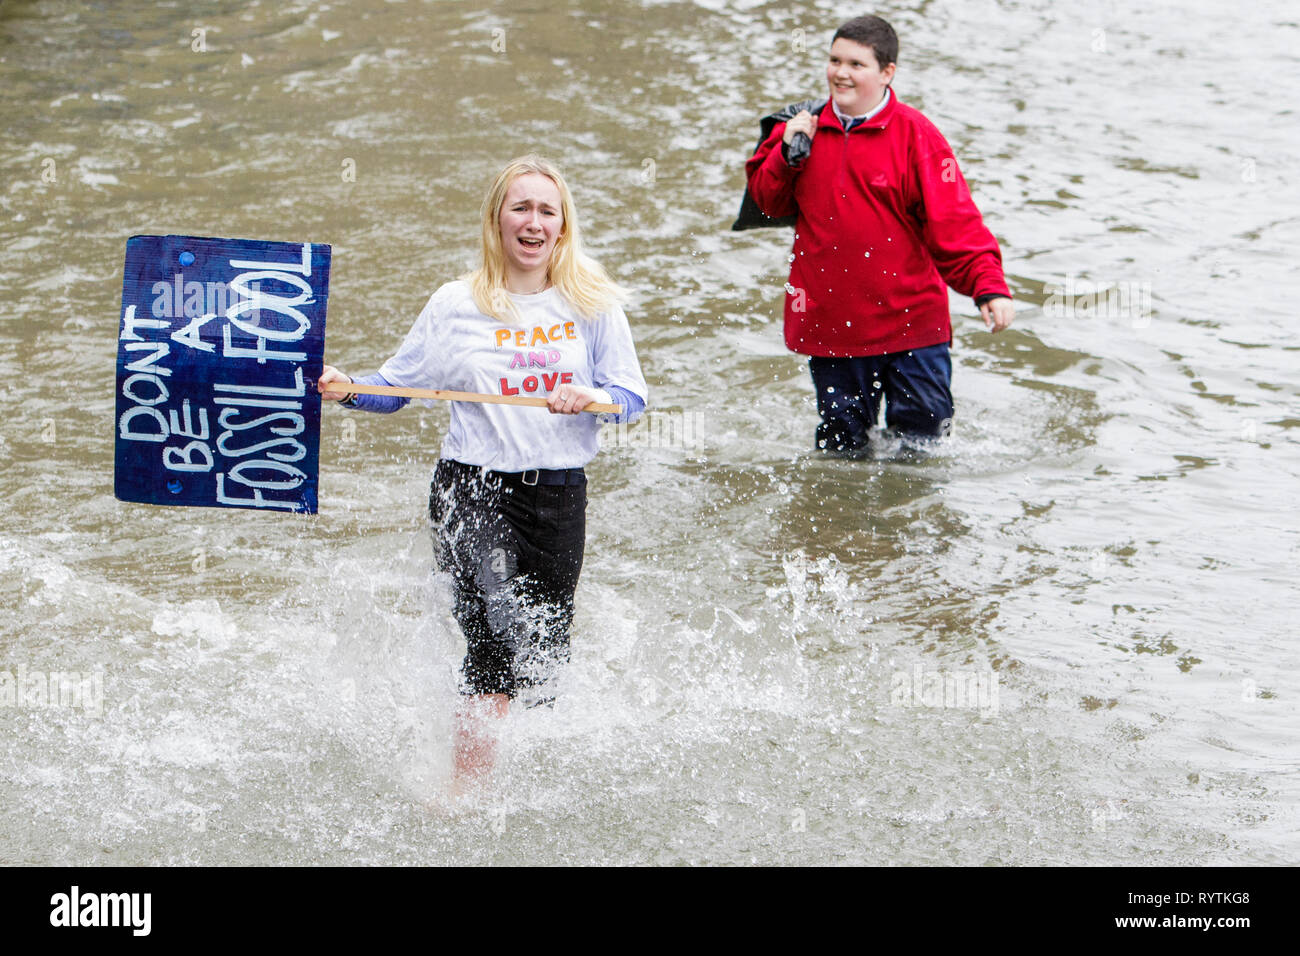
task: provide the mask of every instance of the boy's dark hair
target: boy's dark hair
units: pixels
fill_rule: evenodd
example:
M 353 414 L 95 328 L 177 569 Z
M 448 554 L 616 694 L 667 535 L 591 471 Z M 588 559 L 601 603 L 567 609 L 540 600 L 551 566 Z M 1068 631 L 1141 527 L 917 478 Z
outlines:
M 831 43 L 842 37 L 871 48 L 876 58 L 878 67 L 883 70 L 888 65 L 897 61 L 899 43 L 897 35 L 889 23 L 877 16 L 868 15 L 853 18 L 842 25 L 835 33 Z

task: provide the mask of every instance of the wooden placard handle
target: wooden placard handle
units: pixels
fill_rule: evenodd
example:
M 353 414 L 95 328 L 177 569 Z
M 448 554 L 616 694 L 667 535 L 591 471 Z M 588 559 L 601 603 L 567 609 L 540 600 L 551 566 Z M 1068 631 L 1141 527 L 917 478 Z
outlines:
M 365 394 L 388 395 L 400 397 L 538 407 L 547 407 L 547 400 L 539 397 L 511 396 L 443 390 L 436 390 L 390 386 L 365 385 L 341 382 L 331 382 L 329 390 Z M 592 413 L 603 413 L 622 414 L 625 408 L 619 404 L 592 402 L 581 411 Z

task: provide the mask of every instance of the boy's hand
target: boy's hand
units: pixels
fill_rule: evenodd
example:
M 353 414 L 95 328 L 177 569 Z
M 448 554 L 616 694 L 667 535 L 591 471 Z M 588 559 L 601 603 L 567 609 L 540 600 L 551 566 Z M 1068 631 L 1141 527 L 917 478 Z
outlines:
M 794 135 L 801 132 L 808 136 L 811 141 L 816 132 L 814 119 L 808 111 L 802 111 L 787 122 L 783 137 L 783 141 L 788 145 L 792 142 Z
M 1012 323 L 1014 316 L 1014 305 L 1011 299 L 1006 297 L 998 297 L 987 301 L 980 306 L 981 314 L 989 331 L 996 333 L 1006 328 Z

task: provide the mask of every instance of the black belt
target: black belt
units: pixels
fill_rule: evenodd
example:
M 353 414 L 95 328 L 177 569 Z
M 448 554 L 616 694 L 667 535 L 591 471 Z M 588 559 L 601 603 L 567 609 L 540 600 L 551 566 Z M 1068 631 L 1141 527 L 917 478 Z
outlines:
M 544 485 L 554 486 L 582 484 L 585 480 L 585 472 L 581 467 L 565 469 L 531 469 L 521 472 L 486 471 L 487 475 L 503 481 L 529 486 Z M 468 470 L 483 472 L 482 468 L 450 459 L 452 464 Z
M 501 479 L 529 486 L 544 485 L 556 486 L 567 485 L 577 485 L 585 482 L 585 473 L 582 468 L 572 468 L 570 469 L 532 469 L 516 473 L 511 473 L 492 471 L 488 474 Z

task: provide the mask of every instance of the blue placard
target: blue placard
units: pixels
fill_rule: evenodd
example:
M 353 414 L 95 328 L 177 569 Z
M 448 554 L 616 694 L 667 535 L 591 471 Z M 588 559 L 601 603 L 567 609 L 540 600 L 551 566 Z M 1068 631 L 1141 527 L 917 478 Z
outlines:
M 121 500 L 156 504 L 317 511 L 320 399 L 314 384 L 322 371 L 330 257 L 329 245 L 181 236 L 133 236 L 127 242 L 118 346 L 115 433 L 115 495 Z

